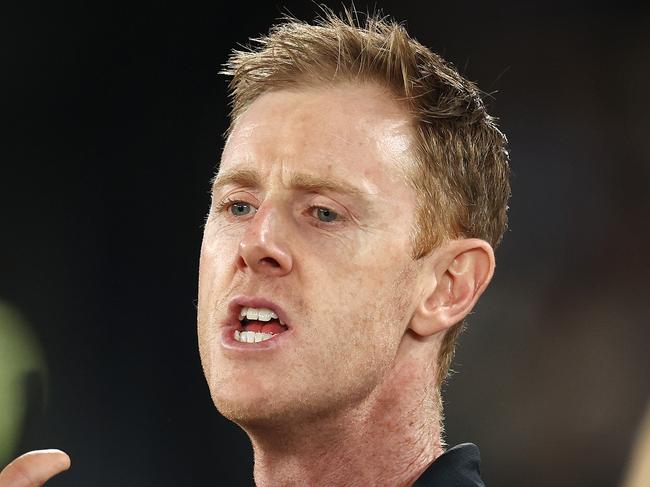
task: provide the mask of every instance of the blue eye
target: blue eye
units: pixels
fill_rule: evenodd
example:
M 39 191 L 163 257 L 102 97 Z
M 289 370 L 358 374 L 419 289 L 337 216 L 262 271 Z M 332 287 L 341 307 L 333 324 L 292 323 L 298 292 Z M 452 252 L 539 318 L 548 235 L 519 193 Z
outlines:
M 335 221 L 338 217 L 337 213 L 327 208 L 317 207 L 316 210 L 316 216 L 320 221 L 327 222 L 331 222 Z
M 235 202 L 231 204 L 230 209 L 231 214 L 235 216 L 245 216 L 251 213 L 253 209 L 250 204 L 242 202 Z

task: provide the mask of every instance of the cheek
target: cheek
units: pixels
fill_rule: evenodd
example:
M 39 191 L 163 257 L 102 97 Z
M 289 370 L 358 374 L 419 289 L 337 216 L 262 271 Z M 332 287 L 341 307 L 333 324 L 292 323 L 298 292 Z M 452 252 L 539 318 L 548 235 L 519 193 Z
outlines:
M 199 267 L 199 293 L 211 288 L 219 281 L 220 276 L 228 272 L 231 266 L 234 268 L 234 264 L 240 237 L 223 231 L 219 232 L 216 231 L 215 225 L 208 223 L 205 229 L 201 249 Z
M 311 289 L 309 294 L 315 297 L 316 308 L 329 310 L 319 320 L 326 331 L 330 341 L 338 345 L 331 349 L 336 351 L 343 367 L 373 367 L 381 369 L 391 361 L 396 352 L 409 319 L 408 312 L 414 287 L 415 276 L 410 259 L 406 258 L 401 261 L 396 257 L 392 259 L 371 259 L 367 261 L 359 259 L 348 259 L 343 267 L 345 272 L 336 269 L 340 266 L 326 266 L 323 270 L 326 275 L 319 281 L 321 285 Z
M 384 300 L 388 298 L 389 302 L 393 300 L 396 291 L 406 291 L 396 288 L 396 283 L 404 284 L 406 270 L 412 265 L 408 245 L 403 245 L 401 241 L 388 246 L 385 242 L 377 242 L 384 235 L 378 235 L 371 239 L 366 239 L 356 244 L 356 252 L 345 252 L 337 251 L 330 254 L 321 253 L 327 260 L 323 261 L 323 271 L 327 274 L 323 281 L 328 283 L 337 293 L 337 303 L 345 303 L 349 306 L 354 306 L 353 301 L 362 301 L 374 304 L 370 309 L 381 308 Z M 391 238 L 386 236 L 385 240 Z
M 331 295 L 333 302 L 338 303 L 338 312 L 331 312 L 321 316 L 319 321 L 310 321 L 316 326 L 308 332 L 312 337 L 317 334 L 318 340 L 310 340 L 310 347 L 304 349 L 303 354 L 297 362 L 306 368 L 301 373 L 307 378 L 304 383 L 314 382 L 314 387 L 307 388 L 317 397 L 327 390 L 328 401 L 337 404 L 351 404 L 363 400 L 381 383 L 390 369 L 398 350 L 401 335 L 399 323 L 391 311 L 396 302 L 377 302 L 371 293 L 362 295 L 349 288 L 340 290 L 335 294 Z
M 215 255 L 208 251 L 207 243 L 204 238 L 200 254 L 199 269 L 198 304 L 199 315 L 201 318 L 205 310 L 207 312 L 209 298 L 212 293 L 212 289 L 214 285 L 217 261 L 216 263 Z
M 212 315 L 216 312 L 218 307 L 223 305 L 220 299 L 225 293 L 236 269 L 235 260 L 238 240 L 224 235 L 219 235 L 214 232 L 210 225 L 206 225 L 200 254 L 197 310 L 198 316 L 199 331 L 201 335 L 202 328 L 211 329 L 209 325 L 212 320 Z

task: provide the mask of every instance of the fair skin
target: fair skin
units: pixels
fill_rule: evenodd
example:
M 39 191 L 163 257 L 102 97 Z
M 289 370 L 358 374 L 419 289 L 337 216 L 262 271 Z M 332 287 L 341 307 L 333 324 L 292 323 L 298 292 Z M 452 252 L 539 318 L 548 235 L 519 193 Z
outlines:
M 442 452 L 435 395 L 435 362 L 443 333 L 467 314 L 493 274 L 494 261 L 490 245 L 478 239 L 448 240 L 423 260 L 412 261 L 410 233 L 416 218 L 416 194 L 407 181 L 412 145 L 412 123 L 404 108 L 376 86 L 345 85 L 276 91 L 261 96 L 237 120 L 225 147 L 213 194 L 213 205 L 206 224 L 201 258 L 198 320 L 201 357 L 213 400 L 220 412 L 241 426 L 251 438 L 255 456 L 255 481 L 258 486 L 297 485 L 409 485 Z M 263 349 L 229 348 L 222 335 L 232 297 L 241 295 L 265 298 L 285 311 L 290 326 L 273 347 Z
M 491 246 L 480 239 L 447 239 L 429 255 L 414 262 L 411 257 L 411 232 L 416 216 L 416 194 L 407 181 L 412 145 L 412 123 L 404 108 L 376 86 L 345 84 L 335 86 L 273 91 L 259 97 L 237 120 L 226 143 L 213 191 L 213 203 L 205 227 L 199 274 L 198 330 L 201 359 L 213 401 L 221 413 L 241 426 L 251 438 L 255 457 L 254 475 L 257 486 L 410 485 L 442 452 L 436 399 L 436 360 L 444 332 L 468 314 L 491 278 L 495 263 Z M 246 305 L 274 309 L 286 325 L 287 330 L 262 343 L 240 343 L 232 338 L 239 322 L 231 316 Z M 0 487 L 38 485 L 6 483 L 0 476 Z

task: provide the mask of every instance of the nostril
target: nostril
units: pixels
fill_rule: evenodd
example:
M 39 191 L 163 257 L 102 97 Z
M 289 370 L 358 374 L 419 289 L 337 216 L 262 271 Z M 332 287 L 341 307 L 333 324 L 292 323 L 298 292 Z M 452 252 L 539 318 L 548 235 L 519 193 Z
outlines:
M 284 248 L 277 245 L 273 242 L 266 242 L 262 239 L 259 241 L 246 241 L 244 238 L 240 244 L 239 253 L 236 266 L 239 271 L 245 271 L 248 269 L 254 273 L 269 274 L 267 275 L 281 276 L 291 272 L 292 266 L 292 261 L 291 254 Z
M 280 267 L 280 265 L 278 261 L 273 258 L 269 257 L 266 257 L 260 260 L 260 264 L 265 264 L 271 267 L 275 268 Z
M 237 268 L 241 270 L 245 269 L 247 266 L 247 264 L 243 257 L 239 256 L 237 259 Z

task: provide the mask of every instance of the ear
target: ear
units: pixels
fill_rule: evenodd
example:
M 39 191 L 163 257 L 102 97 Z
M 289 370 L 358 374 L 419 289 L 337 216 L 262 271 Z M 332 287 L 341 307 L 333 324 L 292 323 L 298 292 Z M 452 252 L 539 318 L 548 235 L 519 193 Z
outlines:
M 425 265 L 425 274 L 422 281 L 423 285 L 421 297 L 409 326 L 419 336 L 428 336 L 447 329 L 462 320 L 472 309 L 492 278 L 495 266 L 494 251 L 488 242 L 478 239 L 461 239 L 448 241 L 428 257 L 429 263 Z

